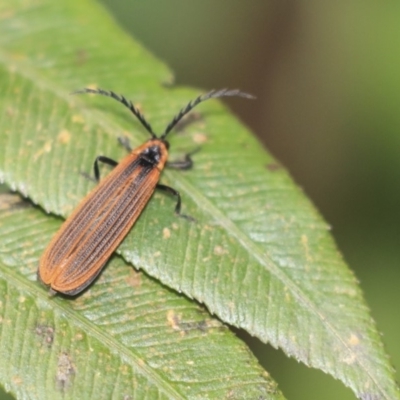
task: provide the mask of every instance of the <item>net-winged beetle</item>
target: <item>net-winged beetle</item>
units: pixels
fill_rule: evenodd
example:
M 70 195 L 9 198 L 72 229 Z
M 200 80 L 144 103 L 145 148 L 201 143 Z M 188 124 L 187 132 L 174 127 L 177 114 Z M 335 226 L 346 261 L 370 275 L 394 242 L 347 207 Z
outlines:
M 181 213 L 181 198 L 179 192 L 172 188 L 158 183 L 161 173 L 165 166 L 181 169 L 189 169 L 193 165 L 189 153 L 183 161 L 167 163 L 169 144 L 166 138 L 179 121 L 196 106 L 205 100 L 228 96 L 239 96 L 247 98 L 254 97 L 238 90 L 223 89 L 202 95 L 190 102 L 172 119 L 161 136 L 157 137 L 141 112 L 126 98 L 106 90 L 86 88 L 75 92 L 75 94 L 90 93 L 111 97 L 126 106 L 137 118 L 150 134 L 151 138 L 139 147 L 131 149 L 127 143 L 123 142 L 130 152 L 119 163 L 105 156 L 98 156 L 94 163 L 94 174 L 96 182 L 100 182 L 99 162 L 115 167 L 81 202 L 63 224 L 51 241 L 41 257 L 38 270 L 38 279 L 50 287 L 50 293 L 54 294 L 58 292 L 68 295 L 76 295 L 86 288 L 98 275 L 107 261 L 128 233 L 143 210 L 156 188 L 172 194 L 177 200 L 175 210 L 176 214 L 189 218 Z

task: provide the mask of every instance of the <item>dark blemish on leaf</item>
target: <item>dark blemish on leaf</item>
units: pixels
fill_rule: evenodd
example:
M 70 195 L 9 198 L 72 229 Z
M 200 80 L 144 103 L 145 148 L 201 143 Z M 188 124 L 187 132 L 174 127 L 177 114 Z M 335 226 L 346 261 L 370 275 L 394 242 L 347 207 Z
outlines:
M 206 320 L 197 321 L 193 322 L 185 322 L 176 314 L 174 310 L 169 310 L 167 313 L 167 319 L 168 325 L 170 325 L 175 331 L 179 331 L 182 336 L 189 332 L 194 330 L 198 330 L 202 332 L 207 332 L 211 327 Z
M 35 332 L 37 336 L 41 339 L 41 344 L 45 345 L 46 347 L 51 348 L 52 345 L 54 340 L 55 330 L 53 327 L 45 325 L 37 325 L 35 329 Z
M 279 164 L 275 162 L 271 162 L 271 163 L 266 164 L 266 167 L 269 171 L 274 172 L 279 170 L 282 169 L 282 166 Z
M 69 355 L 65 351 L 59 355 L 58 360 L 57 368 L 56 379 L 57 384 L 61 390 L 65 390 L 71 385 L 73 377 L 76 371 L 75 367 Z
M 200 321 L 192 324 L 194 328 L 203 332 L 205 332 L 207 331 L 209 327 L 207 321 L 206 320 Z
M 182 331 L 186 333 L 190 332 L 191 331 L 196 330 L 200 331 L 204 333 L 208 331 L 209 327 L 208 323 L 204 320 L 205 321 L 191 322 L 181 322 L 180 326 Z

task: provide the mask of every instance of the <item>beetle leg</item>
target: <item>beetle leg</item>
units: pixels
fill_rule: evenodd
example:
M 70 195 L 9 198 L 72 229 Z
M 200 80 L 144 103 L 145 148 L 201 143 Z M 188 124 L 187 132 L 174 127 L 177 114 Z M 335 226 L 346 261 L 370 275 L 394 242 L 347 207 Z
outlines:
M 165 165 L 170 168 L 183 170 L 187 170 L 192 168 L 193 166 L 193 161 L 191 157 L 193 154 L 197 153 L 200 149 L 201 148 L 196 148 L 191 152 L 186 154 L 183 160 L 179 160 L 165 163 L 167 164 Z
M 170 194 L 171 194 L 177 198 L 177 202 L 175 208 L 175 213 L 180 217 L 187 219 L 191 221 L 195 221 L 196 220 L 192 217 L 187 215 L 181 214 L 181 198 L 180 193 L 176 190 L 168 186 L 160 184 L 157 184 L 156 188 L 164 191 Z

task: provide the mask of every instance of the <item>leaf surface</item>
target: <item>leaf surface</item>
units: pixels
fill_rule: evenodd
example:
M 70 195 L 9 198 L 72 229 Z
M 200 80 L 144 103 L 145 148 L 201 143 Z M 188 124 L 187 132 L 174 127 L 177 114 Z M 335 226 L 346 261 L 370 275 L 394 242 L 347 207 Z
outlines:
M 197 219 L 194 224 L 173 215 L 173 200 L 160 194 L 155 195 L 120 248 L 124 258 L 168 286 L 204 304 L 223 321 L 244 329 L 308 365 L 322 370 L 343 381 L 361 398 L 390 399 L 400 398 L 391 367 L 356 280 L 345 264 L 332 239 L 327 225 L 287 173 L 233 117 L 216 101 L 210 101 L 197 108 L 182 131 L 170 135 L 172 160 L 201 144 L 201 151 L 194 156 L 195 166 L 191 171 L 164 171 L 161 181 L 179 190 L 183 198 L 183 211 Z M 128 135 L 135 147 L 148 137 L 123 107 L 112 100 L 98 97 L 71 97 L 67 93 L 88 85 L 94 85 L 123 94 L 138 105 L 157 133 L 161 131 L 177 111 L 199 93 L 189 89 L 164 87 L 173 78 L 167 68 L 121 31 L 102 9 L 90 1 L 58 1 L 33 0 L 0 5 L 0 80 L 1 90 L 0 109 L 2 113 L 0 138 L 0 178 L 49 212 L 63 216 L 67 216 L 93 185 L 80 176 L 79 171 L 90 171 L 94 158 L 100 153 L 119 160 L 125 154 L 116 141 L 117 136 Z
M 245 399 L 249 398 L 283 399 L 275 384 L 242 342 L 216 319 L 211 317 L 203 308 L 161 285 L 145 275 L 130 268 L 117 256 L 112 259 L 109 266 L 93 288 L 74 300 L 49 297 L 43 287 L 35 281 L 38 259 L 51 237 L 60 226 L 60 221 L 22 202 L 16 195 L 0 194 L 0 359 L 0 380 L 6 388 L 19 398 L 53 399 L 58 398 L 107 399 L 115 398 L 150 399 Z

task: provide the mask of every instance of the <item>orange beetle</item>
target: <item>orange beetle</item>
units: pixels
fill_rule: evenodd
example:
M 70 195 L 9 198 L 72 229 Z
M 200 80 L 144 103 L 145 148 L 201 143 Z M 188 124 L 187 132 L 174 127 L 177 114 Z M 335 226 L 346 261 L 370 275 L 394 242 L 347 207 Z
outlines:
M 107 261 L 133 226 L 156 188 L 169 192 L 177 198 L 175 212 L 182 217 L 189 218 L 181 213 L 181 200 L 179 192 L 172 188 L 158 183 L 161 173 L 165 166 L 181 169 L 188 169 L 192 167 L 192 161 L 188 153 L 183 161 L 167 163 L 169 144 L 166 139 L 167 136 L 180 120 L 198 104 L 208 99 L 229 96 L 254 97 L 238 90 L 226 90 L 212 91 L 188 103 L 170 122 L 161 136 L 157 137 L 150 125 L 136 107 L 124 97 L 109 91 L 87 88 L 73 93 L 92 93 L 111 97 L 124 105 L 135 115 L 150 134 L 151 138 L 133 151 L 125 141 L 120 141 L 131 152 L 119 163 L 107 157 L 98 156 L 94 163 L 94 173 L 96 182 L 100 181 L 99 161 L 115 167 L 80 203 L 53 238 L 41 257 L 38 270 L 38 279 L 50 287 L 50 293 L 54 294 L 58 292 L 69 295 L 76 295 L 86 288 L 98 275 Z

